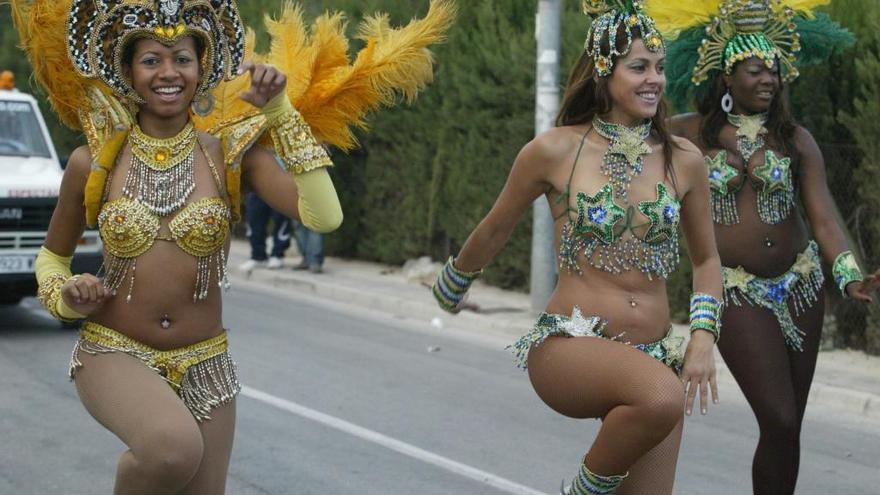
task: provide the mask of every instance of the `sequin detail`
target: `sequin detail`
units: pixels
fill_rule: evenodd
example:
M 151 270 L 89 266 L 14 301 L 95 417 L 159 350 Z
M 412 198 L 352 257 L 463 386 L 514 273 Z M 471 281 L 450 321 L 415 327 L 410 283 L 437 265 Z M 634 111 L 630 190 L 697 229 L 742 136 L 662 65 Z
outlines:
M 723 267 L 724 291 L 725 305 L 733 304 L 740 306 L 747 304 L 772 311 L 780 326 L 787 345 L 794 350 L 802 351 L 803 338 L 804 332 L 795 325 L 789 307 L 789 300 L 794 305 L 795 315 L 800 315 L 818 301 L 818 297 L 824 281 L 818 244 L 811 240 L 804 252 L 800 253 L 791 268 L 782 275 L 772 278 L 758 277 L 747 272 L 742 266 L 735 268 Z
M 197 280 L 193 300 L 206 300 L 212 276 L 212 266 L 216 274 L 216 281 L 220 287 L 227 287 L 228 281 L 224 246 L 230 230 L 230 210 L 221 198 L 204 198 L 184 207 L 169 223 L 171 238 L 183 251 L 197 258 Z M 115 292 L 121 287 L 126 277 L 130 275 L 127 301 L 131 299 L 135 277 L 137 258 L 150 249 L 159 236 L 160 220 L 149 208 L 137 201 L 122 197 L 104 204 L 98 219 L 100 233 L 108 254 L 104 264 L 106 287 Z
M 773 150 L 766 150 L 764 164 L 754 167 L 749 178 L 751 183 L 757 194 L 757 207 L 759 216 L 763 223 L 772 225 L 781 223 L 789 217 L 795 204 L 795 195 L 791 167 L 791 159 L 787 157 L 780 158 Z M 738 170 L 727 163 L 727 151 L 721 150 L 712 158 L 704 156 L 710 183 L 713 218 L 714 222 L 723 225 L 732 225 L 740 222 L 736 200 L 736 193 L 742 188 L 742 182 L 736 185 L 732 182 L 739 176 Z
M 769 131 L 763 126 L 767 122 L 768 114 L 764 113 L 752 115 L 738 115 L 729 113 L 727 116 L 728 122 L 736 128 L 737 148 L 745 163 L 748 164 L 754 153 L 765 145 L 765 136 Z
M 679 373 L 683 362 L 684 357 L 681 348 L 685 338 L 673 335 L 671 327 L 663 339 L 651 343 L 641 344 L 632 344 L 623 340 L 624 333 L 611 337 L 607 336 L 604 332 L 608 325 L 608 321 L 599 316 L 585 317 L 579 307 L 575 306 L 570 317 L 558 314 L 542 313 L 531 331 L 509 346 L 516 358 L 517 366 L 523 369 L 527 369 L 528 353 L 532 346 L 541 345 L 549 336 L 576 337 L 591 337 L 617 341 L 631 346 L 645 353 L 663 363 Z
M 615 196 L 628 203 L 628 190 L 632 179 L 642 173 L 644 165 L 644 156 L 650 153 L 651 149 L 645 140 L 650 136 L 651 128 L 651 120 L 632 128 L 622 125 L 609 123 L 595 116 L 591 124 L 598 134 L 610 142 L 602 161 L 601 170 L 608 178 Z
M 741 188 L 743 183 L 736 184 L 732 183 L 739 175 L 739 171 L 727 163 L 727 150 L 721 150 L 713 157 L 705 156 L 704 159 L 709 177 L 713 221 L 718 224 L 727 225 L 738 224 L 740 220 L 736 204 L 736 194 Z
M 651 278 L 656 275 L 666 279 L 677 267 L 679 262 L 679 247 L 678 228 L 680 221 L 680 204 L 661 182 L 656 187 L 657 198 L 653 201 L 641 201 L 637 209 L 651 221 L 643 239 L 636 235 L 634 221 L 636 209 L 631 206 L 625 210 L 613 202 L 611 185 L 607 184 L 593 196 L 580 192 L 576 195 L 576 218 L 571 220 L 563 227 L 559 243 L 559 266 L 564 272 L 582 274 L 577 257 L 582 254 L 587 263 L 598 270 L 618 274 L 635 269 Z M 628 231 L 631 235 L 624 238 Z
M 791 159 L 787 157 L 780 158 L 772 151 L 768 150 L 765 154 L 765 164 L 754 168 L 752 173 L 753 181 L 758 192 L 758 210 L 761 220 L 768 224 L 777 224 L 783 222 L 790 214 L 794 205 L 794 190 L 790 168 Z
M 133 356 L 158 374 L 175 390 L 198 422 L 210 420 L 210 411 L 233 400 L 242 388 L 237 376 L 237 366 L 229 354 L 227 336 L 225 332 L 218 336 L 183 348 L 161 351 L 141 343 L 117 331 L 92 322 L 86 322 L 80 332 L 80 337 L 72 352 L 68 373 L 71 380 L 75 379 L 76 371 L 83 366 L 79 356 L 81 352 L 93 355 L 121 352 Z

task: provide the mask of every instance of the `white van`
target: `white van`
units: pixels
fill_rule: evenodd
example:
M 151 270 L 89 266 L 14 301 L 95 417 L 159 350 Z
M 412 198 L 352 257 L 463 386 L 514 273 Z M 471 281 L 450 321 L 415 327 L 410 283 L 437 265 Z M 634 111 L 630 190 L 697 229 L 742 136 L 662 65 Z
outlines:
M 0 87 L 0 304 L 17 304 L 23 297 L 36 295 L 36 282 L 34 272 L 34 260 L 44 242 L 52 214 L 57 202 L 63 172 L 62 167 L 36 100 L 31 96 L 11 88 Z M 73 263 L 74 273 L 88 272 L 95 274 L 101 265 L 102 245 L 97 232 L 89 229 L 80 240 Z

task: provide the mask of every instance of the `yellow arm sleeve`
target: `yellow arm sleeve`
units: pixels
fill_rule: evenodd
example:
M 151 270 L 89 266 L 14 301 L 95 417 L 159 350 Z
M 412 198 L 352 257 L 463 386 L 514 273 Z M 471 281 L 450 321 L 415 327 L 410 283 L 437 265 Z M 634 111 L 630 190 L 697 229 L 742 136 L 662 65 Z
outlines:
M 72 257 L 64 257 L 56 254 L 43 246 L 35 262 L 35 269 L 38 286 L 38 298 L 43 305 L 54 318 L 64 321 L 71 321 L 85 318 L 85 316 L 75 311 L 65 304 L 61 295 L 61 286 L 72 276 L 71 267 Z
M 322 233 L 328 233 L 337 229 L 341 224 L 343 216 L 337 194 L 326 168 L 332 164 L 326 151 L 314 138 L 307 124 L 291 104 L 289 98 L 284 92 L 263 106 L 262 111 L 268 123 L 277 154 L 284 164 L 287 171 L 293 174 L 298 190 L 299 199 L 298 208 L 302 223 L 311 230 Z
M 322 168 L 311 171 L 293 175 L 297 185 L 299 198 L 298 205 L 299 214 L 302 222 L 310 230 L 322 233 L 328 233 L 337 229 L 342 223 L 343 215 L 340 203 L 334 186 L 326 168 Z

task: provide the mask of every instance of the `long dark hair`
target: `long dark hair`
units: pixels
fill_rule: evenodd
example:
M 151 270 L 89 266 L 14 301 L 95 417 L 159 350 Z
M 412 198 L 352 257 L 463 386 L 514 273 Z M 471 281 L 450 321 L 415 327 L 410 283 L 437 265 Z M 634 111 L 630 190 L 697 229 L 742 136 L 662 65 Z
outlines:
M 613 103 L 608 88 L 608 82 L 607 77 L 596 77 L 594 58 L 584 52 L 577 61 L 570 74 L 556 121 L 556 126 L 580 125 L 591 122 L 596 115 L 601 115 L 612 111 Z M 665 100 L 661 100 L 658 106 L 656 114 L 651 118 L 652 130 L 662 145 L 666 175 L 672 182 L 673 188 L 677 189 L 674 170 L 672 164 L 673 146 L 678 147 L 674 142 L 666 126 L 667 110 Z M 618 38 L 618 45 L 625 36 L 619 33 Z M 641 37 L 637 32 L 633 32 L 634 39 Z
M 697 107 L 699 114 L 703 116 L 699 133 L 699 137 L 704 147 L 718 149 L 722 148 L 720 141 L 720 131 L 727 122 L 727 117 L 720 104 L 721 99 L 727 90 L 723 77 L 719 72 L 710 83 L 710 89 L 697 99 Z M 768 110 L 768 120 L 765 126 L 769 132 L 769 142 L 780 146 L 785 155 L 791 157 L 793 162 L 797 162 L 796 146 L 794 140 L 797 124 L 789 109 L 788 90 L 783 84 L 781 76 L 777 74 L 779 78 L 779 90 L 774 97 Z

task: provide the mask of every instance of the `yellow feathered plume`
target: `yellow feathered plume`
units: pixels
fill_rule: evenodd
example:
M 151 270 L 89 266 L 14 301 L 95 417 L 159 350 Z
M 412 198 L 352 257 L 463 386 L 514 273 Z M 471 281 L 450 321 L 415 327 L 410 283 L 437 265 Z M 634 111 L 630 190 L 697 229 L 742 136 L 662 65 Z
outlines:
M 76 72 L 68 55 L 66 42 L 67 32 L 67 21 L 72 0 L 35 1 L 31 0 L 10 0 L 15 26 L 19 33 L 22 47 L 26 52 L 31 63 L 36 81 L 46 89 L 49 101 L 63 123 L 74 130 L 82 129 L 77 113 L 83 109 L 86 103 L 87 88 L 93 83 L 83 78 Z
M 648 13 L 655 21 L 658 27 L 668 39 L 674 39 L 684 30 L 700 25 L 708 25 L 712 19 L 720 14 L 720 7 L 722 3 L 730 3 L 722 0 L 647 0 L 646 9 Z M 787 6 L 809 17 L 813 17 L 812 10 L 819 6 L 827 4 L 832 0 L 769 0 L 774 4 L 781 6 Z
M 711 19 L 719 14 L 721 0 L 692 0 L 686 1 L 648 0 L 645 5 L 647 13 L 653 18 L 665 37 L 672 39 L 676 38 L 680 32 L 697 25 L 704 25 L 709 23 Z
M 272 39 L 270 53 L 265 57 L 268 64 L 273 65 L 288 76 L 287 94 L 318 140 L 345 150 L 353 149 L 357 143 L 352 127 L 366 128 L 366 114 L 383 106 L 395 105 L 398 94 L 410 103 L 433 78 L 433 58 L 427 47 L 443 41 L 456 13 L 453 0 L 432 0 L 425 19 L 411 21 L 406 27 L 391 28 L 386 15 L 376 15 L 366 18 L 357 31 L 357 37 L 367 42 L 352 63 L 349 57 L 349 41 L 345 33 L 347 25 L 343 13 L 329 13 L 317 18 L 309 30 L 304 21 L 302 8 L 291 1 L 285 1 L 280 18 L 266 18 L 266 27 Z M 222 94 L 215 93 L 216 101 L 226 100 L 221 106 L 246 113 L 256 110 L 246 104 L 241 105 L 228 101 L 239 96 L 230 87 Z M 244 91 L 250 82 L 244 76 L 233 81 Z M 211 124 L 229 120 L 229 114 L 220 119 L 210 115 Z M 200 124 L 203 129 L 210 127 Z
M 239 95 L 248 90 L 251 83 L 250 72 L 230 81 L 223 80 L 212 92 L 214 99 L 214 108 L 210 114 L 206 116 L 193 115 L 193 119 L 197 129 L 206 130 L 213 128 L 219 124 L 246 113 L 255 111 L 253 106 L 238 97 Z M 254 31 L 249 28 L 246 34 L 245 60 L 253 60 L 260 64 L 264 57 L 256 55 L 254 51 L 256 35 Z

